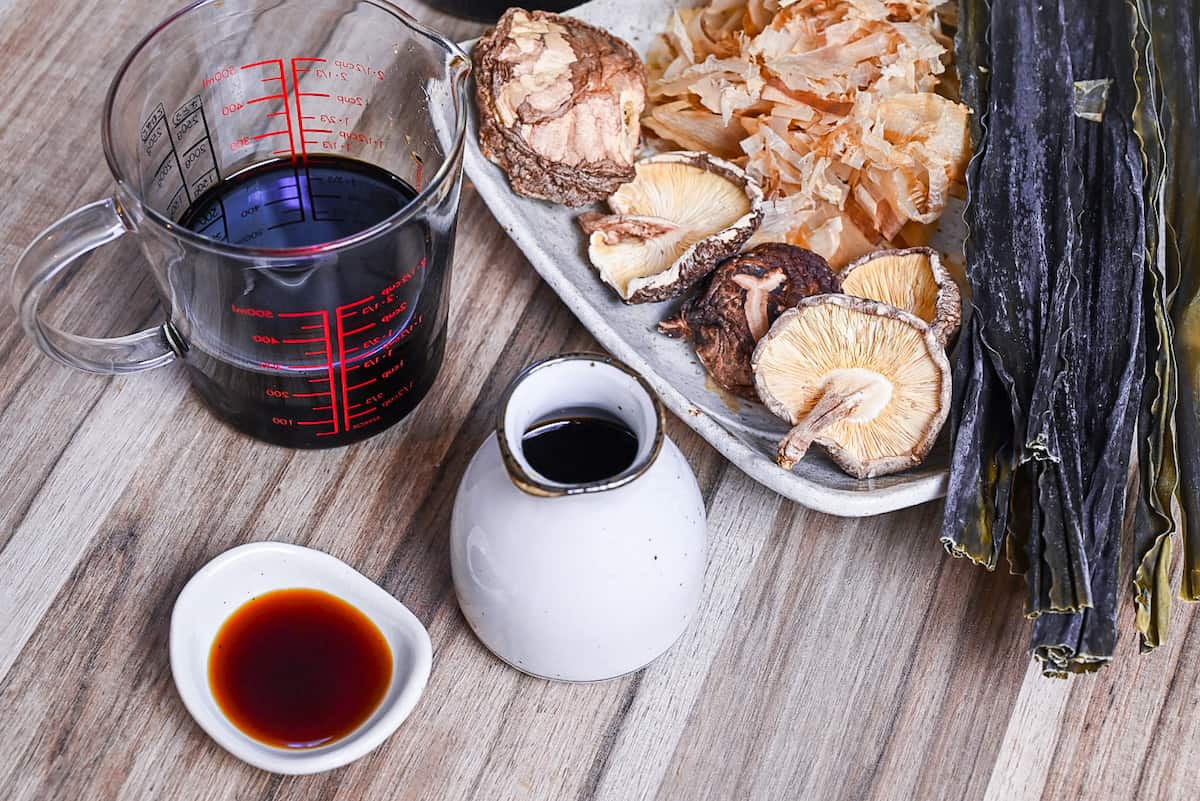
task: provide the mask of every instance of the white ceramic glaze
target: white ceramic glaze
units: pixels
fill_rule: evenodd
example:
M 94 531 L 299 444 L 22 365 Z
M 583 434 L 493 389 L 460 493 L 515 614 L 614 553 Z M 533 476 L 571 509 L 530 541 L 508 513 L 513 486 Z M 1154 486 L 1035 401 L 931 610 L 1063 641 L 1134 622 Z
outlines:
M 871 516 L 918 504 L 944 496 L 947 487 L 950 452 L 946 430 L 923 465 L 899 474 L 861 481 L 842 472 L 819 448 L 813 448 L 792 472 L 775 464 L 775 450 L 790 426 L 760 405 L 717 393 L 689 343 L 658 334 L 656 324 L 675 312 L 679 301 L 626 305 L 602 282 L 587 258 L 586 240 L 576 220 L 586 208 L 575 209 L 514 194 L 503 170 L 483 157 L 478 144 L 477 110 L 471 103 L 464 168 L 489 209 L 536 270 L 605 349 L 643 375 L 666 406 L 750 477 L 779 493 L 812 509 L 839 516 Z M 621 3 L 610 0 L 594 0 L 573 9 L 570 14 L 623 37 L 643 56 L 666 26 L 675 7 L 697 5 L 700 0 L 647 0 Z M 955 200 L 947 211 L 931 244 L 952 262 L 960 262 L 965 231 L 960 202 Z
M 368 753 L 394 732 L 412 710 L 424 689 L 430 674 L 432 651 L 429 635 L 416 617 L 400 602 L 347 564 L 323 552 L 286 543 L 262 542 L 239 546 L 217 556 L 193 576 L 176 600 L 170 624 L 170 663 L 175 682 L 185 706 L 202 729 L 231 754 L 256 767 L 280 774 L 308 774 L 340 767 Z M 348 736 L 320 748 L 290 750 L 269 746 L 254 740 L 237 729 L 218 707 L 208 682 L 208 662 L 212 644 L 221 625 L 241 605 L 262 593 L 285 588 L 317 588 L 344 599 L 368 616 L 385 636 L 393 654 L 393 678 L 383 702 L 366 723 Z
M 643 667 L 667 649 L 683 631 L 694 612 L 703 585 L 706 534 L 704 502 L 692 470 L 674 443 L 662 433 L 662 411 L 647 385 L 624 366 L 600 355 L 569 355 L 537 364 L 517 378 L 500 413 L 497 429 L 476 453 L 458 489 L 451 526 L 451 562 L 455 587 L 464 615 L 483 643 L 510 665 L 538 677 L 569 681 L 593 681 L 615 677 Z M 542 477 L 523 459 L 519 440 L 532 424 L 559 414 L 591 408 L 619 417 L 638 437 L 639 449 L 632 468 L 606 482 L 574 486 L 558 484 Z M 555 490 L 564 493 L 553 498 L 534 493 Z M 502 451 L 500 437 L 506 438 L 510 459 Z M 529 477 L 537 486 L 521 489 Z

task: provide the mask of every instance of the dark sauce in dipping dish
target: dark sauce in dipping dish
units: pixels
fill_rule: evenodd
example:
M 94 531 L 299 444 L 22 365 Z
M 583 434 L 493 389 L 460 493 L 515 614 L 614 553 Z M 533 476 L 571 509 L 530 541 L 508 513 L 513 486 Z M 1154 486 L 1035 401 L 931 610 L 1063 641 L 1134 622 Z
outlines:
M 268 745 L 288 749 L 315 748 L 343 738 L 367 721 L 385 697 L 392 679 L 394 657 L 381 629 L 356 607 L 328 593 L 313 589 L 284 589 L 263 594 L 242 605 L 221 625 L 209 656 L 209 680 L 217 704 L 234 725 L 251 738 Z
M 532 426 L 522 438 L 522 450 L 530 466 L 544 477 L 561 484 L 586 484 L 611 478 L 625 471 L 633 464 L 638 448 L 637 436 L 621 422 L 597 417 L 572 417 L 545 421 Z

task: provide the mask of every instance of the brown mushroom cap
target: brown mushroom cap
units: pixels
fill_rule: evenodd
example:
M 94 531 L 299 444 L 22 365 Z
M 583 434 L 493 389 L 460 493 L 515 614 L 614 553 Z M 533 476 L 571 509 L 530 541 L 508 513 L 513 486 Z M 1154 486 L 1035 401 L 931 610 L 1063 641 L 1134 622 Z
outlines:
M 960 292 L 953 278 L 943 265 L 938 252 L 930 248 L 917 247 L 907 249 L 878 251 L 867 255 L 848 265 L 841 271 L 842 291 L 849 295 L 883 302 L 909 312 L 928 323 L 943 348 L 950 342 L 960 327 L 962 314 Z
M 635 179 L 619 188 L 607 201 L 613 213 L 608 215 L 591 213 L 581 216 L 580 223 L 589 235 L 589 257 L 604 280 L 628 303 L 661 301 L 678 295 L 711 272 L 721 260 L 736 253 L 755 231 L 761 219 L 762 192 L 758 185 L 737 166 L 705 154 L 684 151 L 657 155 L 637 161 Z
M 644 66 L 636 52 L 625 42 L 603 30 L 567 16 L 512 8 L 479 40 L 473 52 L 482 153 L 505 170 L 516 193 L 578 207 L 600 200 L 634 177 L 633 163 L 640 138 L 640 117 L 646 102 Z
M 809 298 L 780 316 L 756 348 L 752 360 L 757 393 L 771 411 L 795 426 L 779 445 L 779 464 L 790 470 L 813 442 L 822 445 L 841 468 L 857 478 L 871 478 L 918 466 L 928 453 L 946 419 L 950 405 L 951 377 L 947 356 L 929 326 L 915 316 L 890 305 L 844 295 L 823 295 Z
M 683 304 L 679 313 L 660 324 L 659 329 L 664 335 L 691 338 L 698 357 L 714 380 L 729 392 L 748 399 L 756 399 L 750 361 L 756 344 L 779 315 L 810 295 L 839 291 L 838 280 L 825 259 L 813 252 L 797 246 L 781 243 L 768 243 L 753 248 L 724 261 L 712 275 L 706 288 Z

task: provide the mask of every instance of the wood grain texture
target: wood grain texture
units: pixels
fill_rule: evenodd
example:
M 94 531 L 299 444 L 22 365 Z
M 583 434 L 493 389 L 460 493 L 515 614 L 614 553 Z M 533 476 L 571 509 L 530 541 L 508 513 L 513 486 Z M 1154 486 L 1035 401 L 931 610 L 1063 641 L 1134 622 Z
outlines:
M 0 799 L 30 799 L 384 799 L 612 801 L 726 799 L 1045 799 L 1195 799 L 1200 768 L 1186 747 L 1200 736 L 1200 631 L 1190 607 L 1177 604 L 1170 645 L 1142 658 L 1126 634 L 1113 667 L 1094 677 L 1052 683 L 1029 671 L 1018 581 L 946 558 L 937 543 L 939 504 L 858 522 L 825 517 L 784 501 L 734 470 L 676 419 L 669 431 L 698 473 L 708 505 L 710 536 L 705 592 L 698 618 L 671 652 L 638 674 L 596 685 L 561 685 L 525 677 L 492 658 L 467 629 L 452 596 L 446 543 L 452 491 L 489 427 L 501 390 L 520 367 L 542 355 L 596 346 L 530 268 L 468 186 L 464 193 L 452 295 L 452 327 L 447 365 L 431 396 L 404 426 L 350 448 L 320 452 L 290 451 L 257 443 L 225 427 L 206 412 L 177 367 L 119 379 L 84 376 L 49 362 L 24 339 L 6 302 L 0 314 Z M 191 721 L 173 689 L 166 650 L 169 609 L 182 586 L 201 564 L 232 545 L 265 538 L 311 545 L 346 560 L 406 603 L 430 630 L 436 652 L 430 687 L 408 722 L 376 752 L 344 769 L 312 777 L 284 778 L 257 771 L 225 754 Z M 102 89 L 121 56 L 164 9 L 148 1 L 40 0 L 0 10 L 0 47 L 13 71 L 0 94 L 0 263 L 7 271 L 36 232 L 62 214 L 111 190 L 97 140 Z M 96 255 L 55 301 L 55 313 L 98 335 L 129 332 L 156 318 L 155 299 L 135 248 L 122 244 Z M 410 3 L 411 10 L 463 39 L 481 30 Z

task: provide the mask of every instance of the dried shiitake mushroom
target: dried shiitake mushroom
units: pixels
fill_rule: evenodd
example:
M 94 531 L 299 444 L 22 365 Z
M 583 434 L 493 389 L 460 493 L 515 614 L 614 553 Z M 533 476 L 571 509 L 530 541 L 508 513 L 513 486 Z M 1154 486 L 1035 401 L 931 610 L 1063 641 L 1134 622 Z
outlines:
M 716 382 L 731 393 L 750 399 L 756 399 L 750 362 L 755 345 L 778 316 L 808 296 L 838 291 L 839 281 L 824 258 L 809 250 L 783 243 L 767 243 L 725 260 L 713 274 L 706 289 L 684 303 L 678 314 L 662 322 L 658 329 L 667 336 L 691 338 L 699 359 Z
M 937 252 L 929 248 L 912 248 L 900 250 L 886 250 L 868 254 L 844 268 L 839 274 L 845 294 L 887 303 L 914 314 L 930 326 L 939 342 L 944 348 L 958 331 L 962 316 L 960 292 L 954 280 L 943 265 Z
M 757 393 L 770 410 L 794 426 L 779 445 L 778 463 L 790 470 L 814 442 L 825 447 L 832 459 L 846 472 L 861 479 L 889 474 L 916 466 L 926 457 L 945 421 L 950 404 L 951 372 L 945 352 L 928 325 L 913 315 L 889 305 L 850 296 L 829 294 L 808 298 L 778 318 L 751 357 Z
M 626 42 L 598 28 L 566 16 L 514 8 L 507 11 L 495 27 L 481 38 L 474 49 L 481 152 L 505 170 L 516 193 L 578 207 L 608 197 L 622 184 L 634 178 L 634 158 L 640 139 L 640 116 L 646 103 L 644 67 L 638 55 Z
M 680 294 L 697 281 L 709 274 L 721 260 L 738 252 L 760 224 L 762 191 L 739 167 L 702 153 L 681 151 L 656 155 L 636 162 L 636 178 L 622 186 L 607 200 L 613 214 L 587 213 L 579 221 L 589 236 L 589 256 L 605 282 L 612 286 L 626 303 L 661 301 Z

